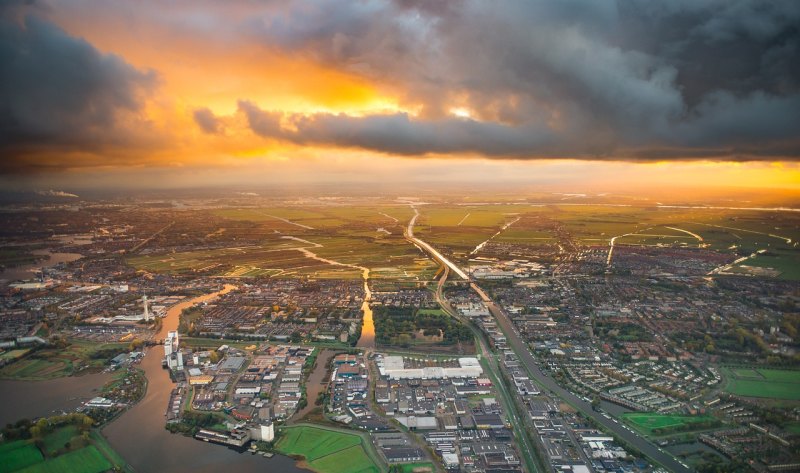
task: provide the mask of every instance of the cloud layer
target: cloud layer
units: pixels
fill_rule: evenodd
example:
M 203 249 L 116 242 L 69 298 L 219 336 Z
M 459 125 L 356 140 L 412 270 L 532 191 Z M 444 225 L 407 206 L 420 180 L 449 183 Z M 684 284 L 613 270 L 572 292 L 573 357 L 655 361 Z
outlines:
M 134 165 L 154 161 L 141 156 L 216 152 L 225 157 L 251 153 L 252 140 L 277 146 L 364 150 L 371 153 L 405 156 L 479 156 L 503 159 L 571 158 L 638 160 L 692 159 L 733 160 L 799 160 L 800 148 L 800 2 L 793 0 L 621 0 L 600 2 L 588 0 L 474 1 L 366 0 L 354 2 L 309 1 L 282 3 L 148 0 L 133 7 L 126 1 L 65 0 L 32 7 L 12 2 L 0 8 L 0 112 L 0 172 L 108 164 Z M 275 106 L 273 99 L 284 98 L 279 88 L 270 94 L 235 85 L 237 79 L 221 75 L 216 61 L 223 50 L 227 66 L 239 61 L 248 66 L 280 57 L 299 61 L 373 87 L 394 107 L 357 113 L 314 103 L 314 97 L 344 95 L 332 81 L 322 93 L 308 95 L 304 110 Z M 225 90 L 211 105 L 188 96 L 164 97 L 160 82 L 170 82 L 135 44 L 157 37 L 160 60 L 191 61 L 192 79 Z M 99 32 L 106 23 L 129 27 L 103 30 L 113 53 L 106 53 L 74 31 Z M 292 69 L 242 68 L 292 75 Z M 125 46 L 135 53 L 136 61 L 126 59 Z M 245 82 L 257 84 L 259 71 Z
M 140 148 L 148 142 L 146 123 L 138 116 L 144 96 L 155 86 L 157 76 L 152 72 L 143 72 L 129 65 L 121 57 L 101 53 L 86 41 L 70 36 L 57 26 L 35 16 L 26 16 L 17 20 L 10 10 L 4 10 L 0 22 L 0 107 L 0 151 L 9 158 L 0 162 L 0 170 L 8 171 L 26 163 L 26 157 L 69 152 L 101 152 L 105 149 L 129 146 Z
M 294 6 L 252 23 L 263 42 L 360 74 L 402 96 L 405 105 L 420 109 L 413 119 L 405 115 L 358 117 L 319 115 L 296 121 L 298 130 L 293 139 L 404 154 L 465 152 L 504 157 L 577 156 L 642 158 L 693 157 L 743 159 L 786 157 L 796 159 L 800 151 L 800 60 L 800 4 L 792 1 L 681 1 L 621 0 L 616 2 L 548 1 L 518 2 L 451 2 L 445 7 L 417 1 L 350 2 L 345 6 L 324 2 Z M 454 108 L 469 110 L 472 120 L 457 120 L 450 116 Z

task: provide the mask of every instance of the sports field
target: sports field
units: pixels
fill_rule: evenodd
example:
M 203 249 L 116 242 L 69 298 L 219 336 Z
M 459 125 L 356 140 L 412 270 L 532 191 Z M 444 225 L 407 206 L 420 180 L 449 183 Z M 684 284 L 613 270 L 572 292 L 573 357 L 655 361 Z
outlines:
M 361 436 L 320 428 L 305 426 L 285 428 L 283 434 L 276 446 L 280 453 L 288 455 L 302 456 L 310 468 L 320 473 L 377 473 L 381 471 L 364 449 Z
M 623 419 L 644 433 L 651 435 L 665 434 L 680 431 L 687 431 L 692 430 L 692 424 L 704 424 L 702 425 L 696 425 L 698 429 L 708 428 L 708 424 L 716 422 L 714 417 L 706 415 L 699 416 L 681 415 L 664 414 L 641 412 L 631 412 L 623 414 Z
M 748 397 L 770 398 L 784 400 L 800 400 L 800 370 L 785 370 L 754 368 L 737 368 L 723 367 L 721 371 L 727 381 L 725 390 L 732 394 Z

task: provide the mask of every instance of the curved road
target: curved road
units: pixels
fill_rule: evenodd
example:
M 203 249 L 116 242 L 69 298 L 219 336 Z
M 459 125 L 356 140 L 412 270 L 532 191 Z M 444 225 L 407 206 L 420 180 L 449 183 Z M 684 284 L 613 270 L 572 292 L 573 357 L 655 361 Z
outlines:
M 511 346 L 527 369 L 531 377 L 544 387 L 549 394 L 565 401 L 582 412 L 586 416 L 593 419 L 606 430 L 612 433 L 653 461 L 673 472 L 680 473 L 691 473 L 691 469 L 663 450 L 619 423 L 593 410 L 591 404 L 583 400 L 574 394 L 560 386 L 552 377 L 542 371 L 531 353 L 527 344 L 520 336 L 507 314 L 474 282 L 470 282 L 470 286 L 483 300 L 506 336 L 507 341 Z M 409 223 L 406 234 L 407 238 L 438 261 L 464 279 L 470 280 L 468 276 L 458 267 L 425 242 L 413 236 L 413 227 L 419 214 L 418 210 L 412 206 L 416 213 Z

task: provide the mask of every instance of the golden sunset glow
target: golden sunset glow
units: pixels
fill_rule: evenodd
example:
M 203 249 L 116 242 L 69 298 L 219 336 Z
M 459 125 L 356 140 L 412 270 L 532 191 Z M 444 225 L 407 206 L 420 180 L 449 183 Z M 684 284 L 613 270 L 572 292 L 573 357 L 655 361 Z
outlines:
M 673 73 L 680 63 L 647 50 L 650 72 L 635 68 L 623 54 L 636 49 L 636 43 L 621 51 L 606 47 L 606 37 L 574 32 L 560 39 L 518 36 L 513 10 L 487 15 L 486 24 L 458 25 L 455 12 L 402 9 L 390 3 L 375 2 L 338 9 L 326 4 L 263 5 L 244 3 L 97 3 L 77 0 L 6 9 L 8 44 L 51 41 L 39 54 L 54 54 L 61 47 L 85 56 L 95 70 L 81 69 L 67 75 L 87 84 L 48 85 L 52 90 L 31 90 L 42 97 L 69 96 L 68 85 L 88 96 L 82 110 L 59 109 L 64 121 L 53 126 L 32 120 L 27 112 L 10 110 L 21 125 L 11 131 L 4 173 L 20 173 L 43 180 L 42 173 L 155 170 L 196 168 L 198 175 L 215 171 L 278 174 L 290 179 L 313 168 L 320 173 L 372 172 L 374 177 L 431 173 L 443 162 L 465 168 L 455 174 L 480 180 L 478 169 L 513 169 L 512 177 L 571 174 L 568 178 L 609 185 L 617 182 L 727 186 L 800 188 L 797 154 L 796 96 L 776 89 L 729 90 L 722 85 L 689 91 Z M 500 56 L 471 44 L 468 39 L 501 21 L 509 25 L 491 41 L 531 41 L 516 63 L 510 52 Z M 594 52 L 580 60 L 556 59 L 556 51 L 569 59 L 577 50 Z M 481 13 L 479 3 L 465 7 Z

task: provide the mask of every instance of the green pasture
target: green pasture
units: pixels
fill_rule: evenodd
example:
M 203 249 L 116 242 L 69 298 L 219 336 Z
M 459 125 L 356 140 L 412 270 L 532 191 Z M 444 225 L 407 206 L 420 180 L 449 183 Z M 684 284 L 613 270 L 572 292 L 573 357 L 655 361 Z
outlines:
M 0 473 L 10 473 L 44 461 L 44 457 L 36 446 L 29 442 L 24 440 L 19 440 L 10 443 L 0 444 Z
M 61 473 L 65 472 L 74 473 L 100 473 L 111 469 L 113 466 L 105 456 L 94 446 L 90 446 L 64 454 L 54 458 L 38 463 L 17 471 L 19 473 Z
M 784 370 L 757 368 L 738 368 L 722 367 L 721 371 L 726 380 L 725 391 L 733 394 L 747 397 L 770 398 L 784 400 L 800 400 L 800 370 Z

